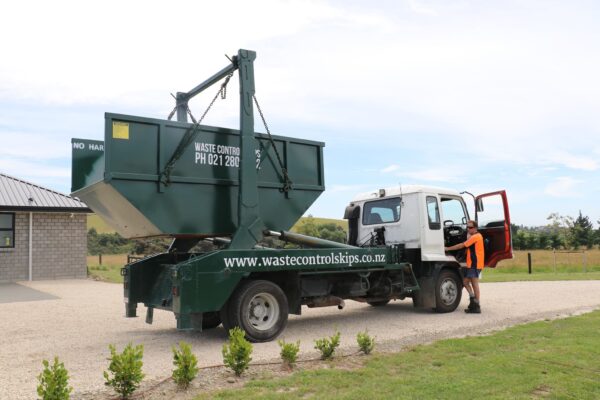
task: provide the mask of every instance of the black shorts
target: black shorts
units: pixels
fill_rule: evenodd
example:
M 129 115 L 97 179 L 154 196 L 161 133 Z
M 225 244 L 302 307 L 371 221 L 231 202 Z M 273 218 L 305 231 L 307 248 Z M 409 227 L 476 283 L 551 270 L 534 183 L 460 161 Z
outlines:
M 475 267 L 472 267 L 468 268 L 461 268 L 461 273 L 464 279 L 465 278 L 479 278 L 480 276 L 481 270 L 480 270 Z

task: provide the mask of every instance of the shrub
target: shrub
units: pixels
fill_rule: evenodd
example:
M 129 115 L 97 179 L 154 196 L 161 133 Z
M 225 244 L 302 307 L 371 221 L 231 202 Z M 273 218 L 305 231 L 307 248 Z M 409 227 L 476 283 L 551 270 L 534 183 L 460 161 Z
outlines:
M 114 345 L 108 345 L 112 356 L 107 360 L 111 361 L 108 368 L 113 377 L 110 377 L 108 372 L 104 370 L 105 385 L 110 386 L 125 400 L 139 387 L 144 375 L 142 372 L 143 344 L 133 347 L 130 342 L 125 348 L 121 354 L 117 354 L 116 349 Z
M 68 399 L 73 388 L 68 386 L 68 373 L 63 364 L 58 362 L 58 357 L 55 357 L 53 365 L 51 367 L 46 359 L 42 361 L 44 368 L 42 372 L 38 377 L 39 384 L 37 387 L 37 394 L 44 400 L 64 400 Z
M 375 345 L 375 339 L 369 335 L 367 330 L 363 331 L 365 332 L 359 332 L 356 337 L 359 348 L 364 354 L 370 354 L 373 349 Z
M 324 338 L 315 340 L 315 349 L 318 349 L 321 353 L 321 360 L 331 359 L 333 357 L 335 350 L 340 344 L 340 338 L 341 334 L 338 330 L 334 335 L 329 338 Z
M 250 357 L 253 350 L 252 344 L 245 339 L 245 333 L 240 327 L 235 327 L 229 331 L 229 344 L 224 344 L 222 351 L 224 362 L 224 364 L 235 372 L 236 376 L 240 376 L 247 368 L 252 358 Z
M 182 341 L 179 343 L 180 351 L 174 345 L 172 349 L 173 353 L 173 363 L 176 367 L 173 371 L 172 376 L 177 385 L 183 388 L 187 388 L 192 380 L 196 377 L 198 372 L 196 356 L 192 353 L 190 345 Z
M 278 343 L 280 347 L 281 351 L 280 350 L 280 355 L 285 364 L 289 367 L 293 367 L 297 359 L 297 355 L 299 351 L 300 341 L 298 341 L 295 343 L 286 343 L 285 340 L 279 340 Z

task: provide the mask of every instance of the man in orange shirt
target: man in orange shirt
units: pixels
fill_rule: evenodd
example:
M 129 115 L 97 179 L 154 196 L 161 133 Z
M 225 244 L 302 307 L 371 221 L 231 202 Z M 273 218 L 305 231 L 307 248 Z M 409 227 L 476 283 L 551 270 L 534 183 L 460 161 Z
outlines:
M 463 283 L 465 288 L 469 294 L 470 298 L 470 302 L 468 307 L 464 312 L 471 313 L 481 313 L 480 304 L 480 299 L 479 276 L 484 267 L 484 240 L 482 235 L 478 231 L 478 225 L 476 221 L 468 220 L 467 227 L 468 232 L 467 239 L 464 243 L 460 243 L 449 247 L 445 247 L 445 251 L 450 251 L 459 250 L 465 248 L 467 249 L 467 267 L 463 271 Z

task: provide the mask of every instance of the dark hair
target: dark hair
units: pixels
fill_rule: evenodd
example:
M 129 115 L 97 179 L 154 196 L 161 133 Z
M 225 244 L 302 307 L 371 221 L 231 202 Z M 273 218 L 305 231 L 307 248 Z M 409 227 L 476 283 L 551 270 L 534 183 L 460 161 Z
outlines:
M 470 222 L 474 228 L 478 228 L 478 224 L 477 221 L 472 220 L 468 220 L 470 221 L 467 221 L 467 226 Z

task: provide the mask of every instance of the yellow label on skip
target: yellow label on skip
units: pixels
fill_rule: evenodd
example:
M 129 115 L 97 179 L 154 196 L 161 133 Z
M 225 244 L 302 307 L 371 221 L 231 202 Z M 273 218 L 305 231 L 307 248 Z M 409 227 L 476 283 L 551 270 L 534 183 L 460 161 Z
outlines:
M 116 139 L 123 139 L 128 140 L 129 138 L 129 123 L 113 121 L 113 132 L 112 137 Z

